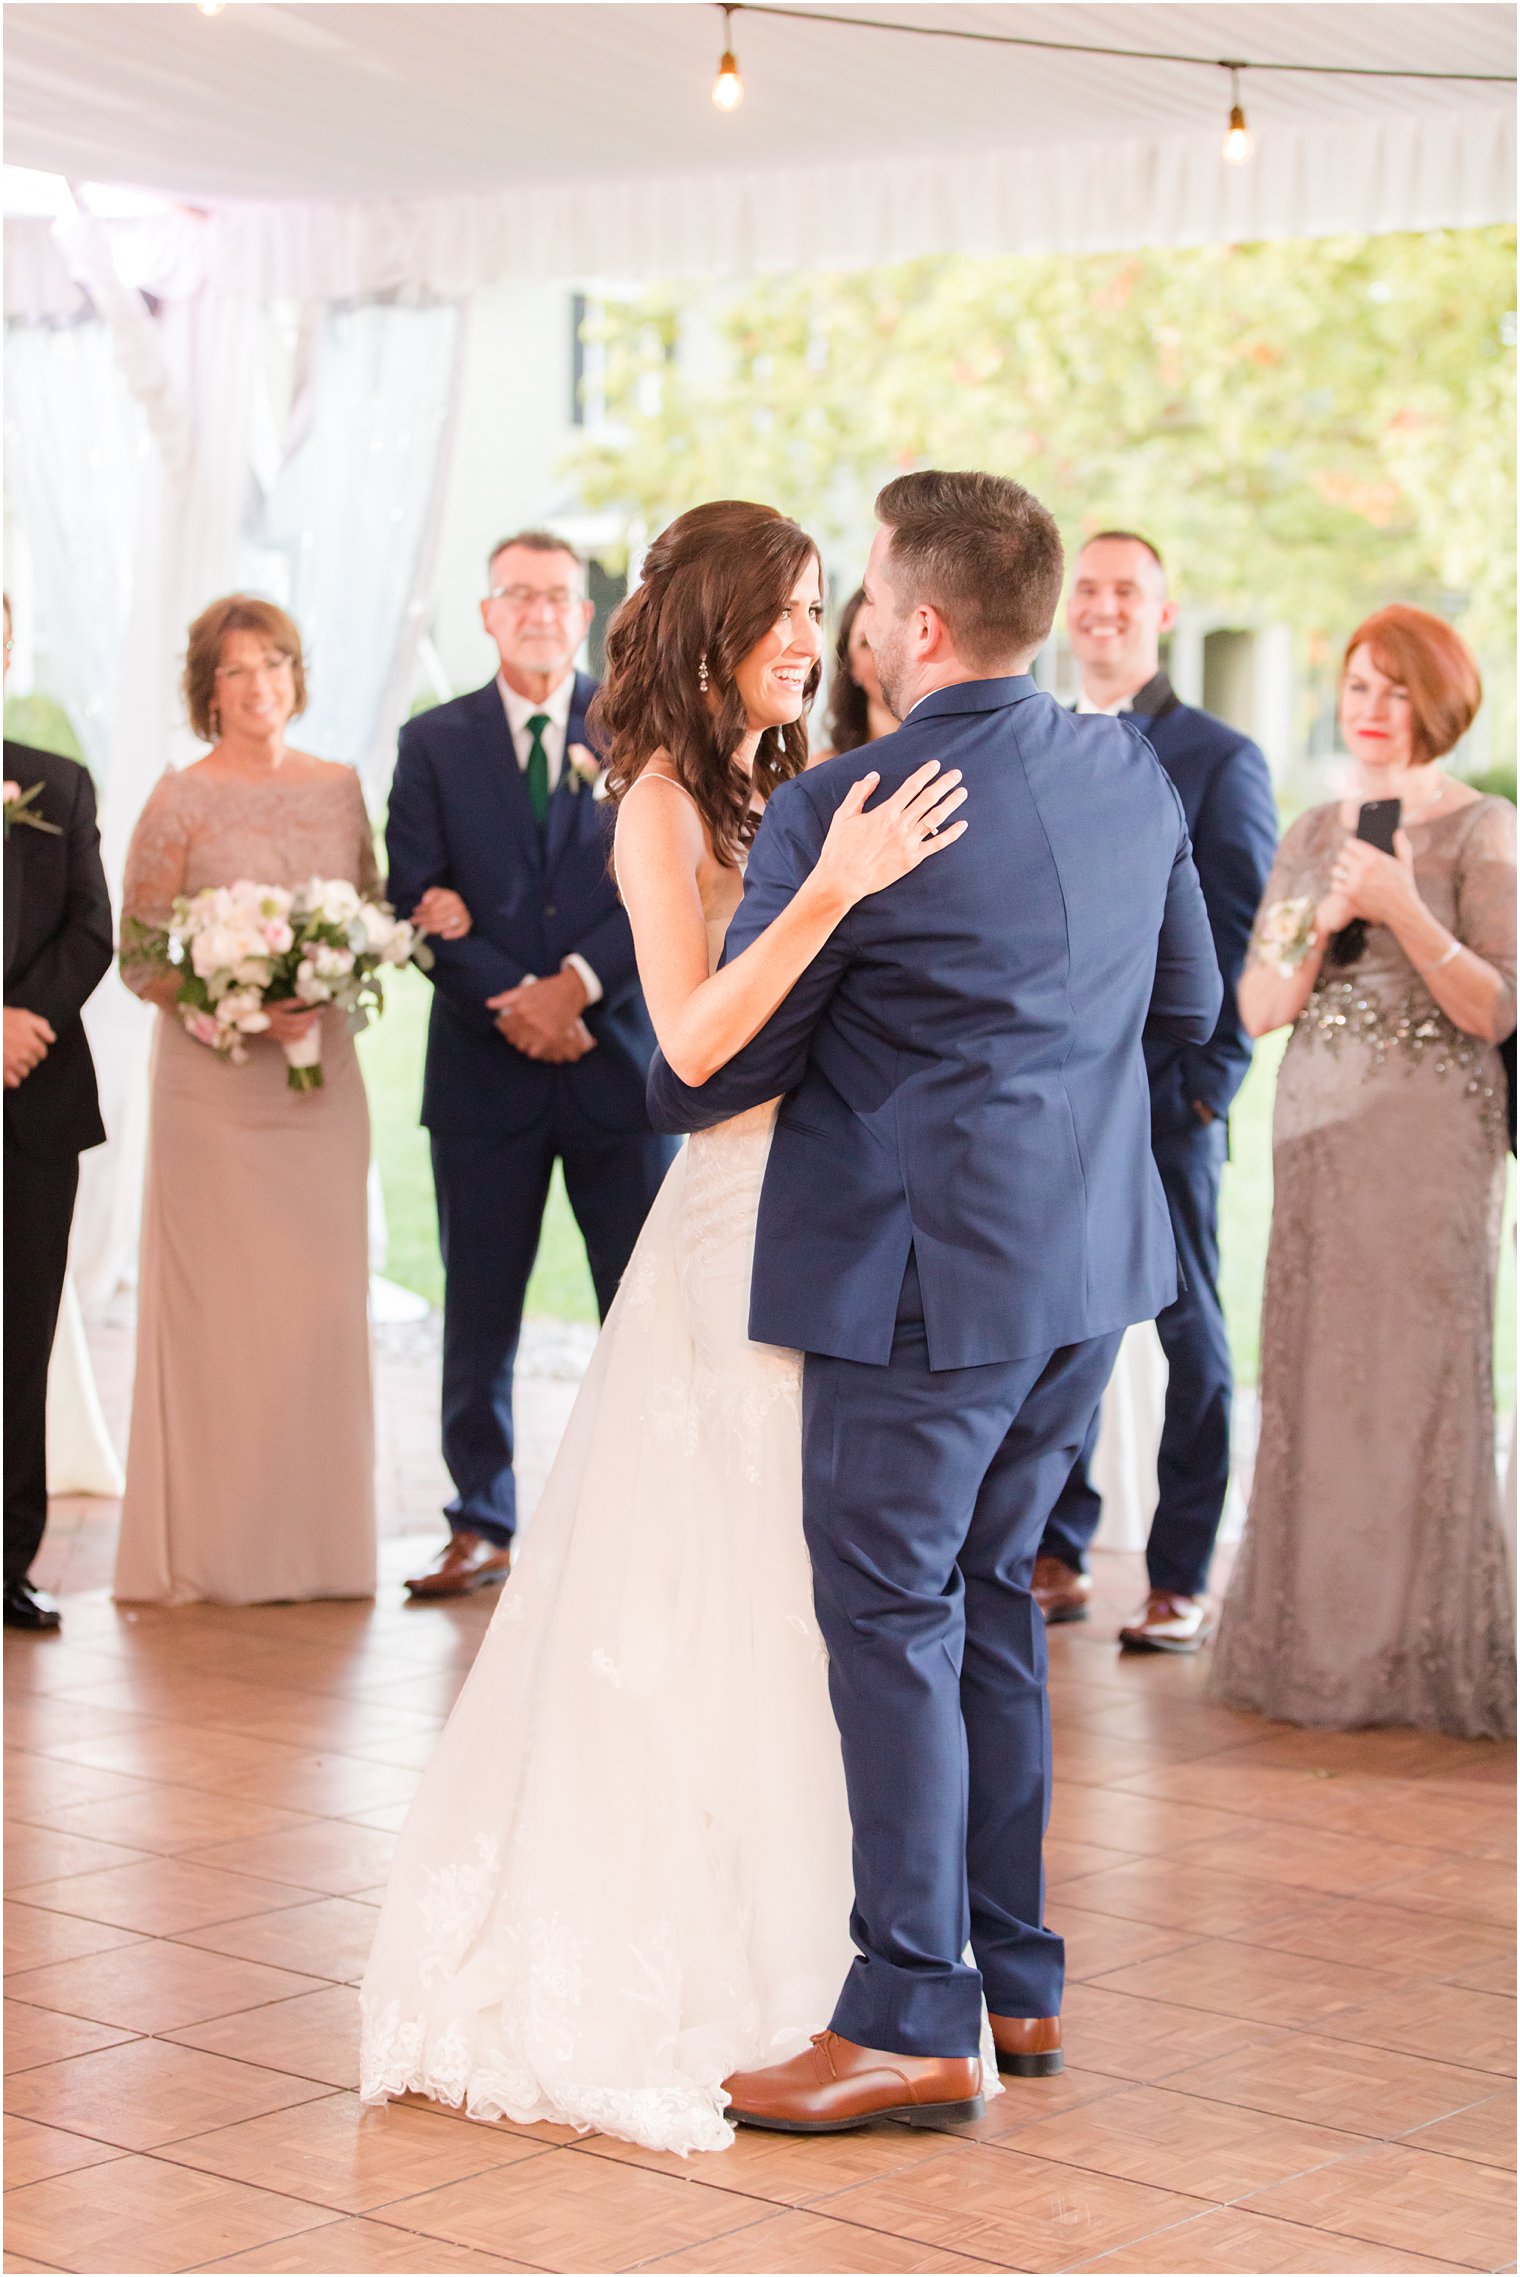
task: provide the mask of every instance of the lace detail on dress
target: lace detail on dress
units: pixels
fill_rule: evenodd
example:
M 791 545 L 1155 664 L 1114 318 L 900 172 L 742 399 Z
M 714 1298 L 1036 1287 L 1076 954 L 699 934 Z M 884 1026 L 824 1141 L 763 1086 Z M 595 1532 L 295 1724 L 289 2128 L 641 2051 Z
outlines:
M 796 2054 L 831 2010 L 850 1962 L 850 1831 L 801 1517 L 800 1361 L 749 1341 L 747 1323 L 754 1223 L 775 1110 L 765 1109 L 700 1135 L 679 1154 L 631 1260 L 516 1566 L 403 1832 L 364 1987 L 361 2092 L 370 2101 L 411 2090 L 485 2117 L 556 2122 L 682 2153 L 729 2144 L 722 2081 L 734 2070 Z
M 1230 1703 L 1293 1722 L 1335 1727 L 1400 1723 L 1472 1736 L 1510 1734 L 1515 1724 L 1515 1623 L 1493 1457 L 1492 1324 L 1504 1181 L 1502 1078 L 1496 1047 L 1454 1029 L 1386 928 L 1371 925 L 1358 963 L 1322 976 L 1283 1056 L 1274 1111 L 1274 1196 L 1261 1337 L 1261 1424 L 1249 1516 L 1214 1649 L 1209 1689 Z M 1441 921 L 1511 982 L 1514 971 L 1514 810 L 1487 798 L 1410 831 L 1420 895 Z M 1323 894 L 1344 827 L 1329 806 L 1299 818 L 1283 839 L 1264 905 Z
M 1407 1069 L 1428 1060 L 1436 1076 L 1455 1075 L 1486 1128 L 1503 1133 L 1506 1108 L 1497 1081 L 1497 1061 L 1492 1047 L 1456 1026 L 1423 991 L 1410 990 L 1390 1011 L 1375 990 L 1354 979 L 1330 980 L 1320 977 L 1293 1032 L 1337 1052 L 1349 1042 L 1369 1051 L 1368 1073 L 1382 1070 L 1392 1052 Z

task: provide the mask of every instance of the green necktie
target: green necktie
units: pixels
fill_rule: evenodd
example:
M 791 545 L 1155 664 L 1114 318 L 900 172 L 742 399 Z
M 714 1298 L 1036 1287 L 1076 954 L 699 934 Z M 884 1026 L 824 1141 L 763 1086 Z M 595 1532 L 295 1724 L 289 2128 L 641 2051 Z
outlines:
M 551 724 L 550 715 L 539 713 L 530 717 L 526 723 L 531 739 L 531 745 L 525 773 L 530 802 L 536 823 L 542 827 L 546 819 L 550 798 L 548 760 L 543 740 L 544 731 Z

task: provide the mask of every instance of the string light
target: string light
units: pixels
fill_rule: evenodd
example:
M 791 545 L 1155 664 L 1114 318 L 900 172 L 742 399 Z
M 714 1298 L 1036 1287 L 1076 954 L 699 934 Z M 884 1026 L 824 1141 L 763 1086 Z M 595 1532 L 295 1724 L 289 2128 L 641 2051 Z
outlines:
M 732 47 L 731 19 L 733 10 L 731 5 L 725 4 L 723 8 L 724 20 L 724 46 L 711 94 L 712 103 L 722 111 L 730 112 L 737 108 L 743 100 L 744 90 L 737 59 Z
M 732 15 L 738 12 L 838 26 L 844 28 L 1074 54 L 1163 63 L 1230 71 L 1232 101 L 1221 153 L 1225 162 L 1242 166 L 1253 159 L 1255 146 L 1239 96 L 1239 74 L 1246 69 L 1316 77 L 1514 85 L 1514 73 L 1440 70 L 1363 65 L 1219 59 L 1167 50 L 1128 48 L 976 29 L 947 23 L 916 23 L 837 13 L 825 8 L 778 4 L 773 0 L 719 0 L 724 16 L 724 50 L 711 94 L 714 104 L 725 111 L 737 108 L 745 93 L 732 43 Z
M 1239 100 L 1239 67 L 1231 64 L 1231 105 L 1228 124 L 1221 148 L 1221 156 L 1226 163 L 1238 166 L 1248 164 L 1254 156 L 1254 141 L 1247 124 L 1245 112 Z

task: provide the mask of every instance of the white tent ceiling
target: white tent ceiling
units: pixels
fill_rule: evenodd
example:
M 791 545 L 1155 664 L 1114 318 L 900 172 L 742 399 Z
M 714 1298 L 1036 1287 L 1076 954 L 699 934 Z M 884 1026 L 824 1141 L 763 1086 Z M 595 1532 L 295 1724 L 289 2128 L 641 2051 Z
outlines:
M 741 12 L 734 20 L 747 97 L 737 113 L 720 115 L 708 100 L 722 20 L 707 0 L 473 0 L 233 0 L 212 19 L 184 0 L 11 0 L 5 9 L 7 159 L 77 179 L 143 185 L 218 212 L 217 264 L 256 290 L 359 291 L 420 284 L 451 292 L 507 274 L 603 274 L 861 261 L 932 250 L 1045 250 L 1470 223 L 1510 217 L 1515 204 L 1512 86 L 1250 73 L 1243 89 L 1258 147 L 1250 167 L 1224 167 L 1218 149 L 1230 92 L 1224 74 L 1183 64 L 979 45 Z M 1513 73 L 1514 7 L 1458 0 L 1309 0 L 1058 5 L 834 0 L 841 12 L 1216 58 Z

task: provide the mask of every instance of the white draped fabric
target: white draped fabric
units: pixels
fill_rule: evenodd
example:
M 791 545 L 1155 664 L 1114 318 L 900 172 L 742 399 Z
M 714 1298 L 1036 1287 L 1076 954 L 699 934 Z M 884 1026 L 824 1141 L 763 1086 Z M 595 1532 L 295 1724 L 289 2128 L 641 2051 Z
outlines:
M 710 173 L 656 173 L 622 181 L 538 182 L 475 196 L 230 204 L 196 236 L 195 225 L 118 223 L 153 289 L 174 288 L 202 269 L 209 289 L 259 298 L 336 301 L 425 289 L 449 299 L 501 281 L 589 276 L 618 279 L 868 265 L 939 253 L 1038 254 L 1473 226 L 1516 217 L 1516 121 L 1511 104 L 1459 112 L 1346 121 L 1337 128 L 1283 126 L 1260 138 L 1253 164 L 1235 169 L 1220 163 L 1218 131 L 971 152 L 903 155 Z M 7 310 L 53 314 L 71 301 L 68 279 L 50 255 L 44 224 L 6 224 Z
M 373 804 L 384 790 L 393 761 L 395 732 L 410 693 L 431 596 L 447 448 L 453 424 L 464 316 L 458 307 L 370 304 L 326 310 L 308 375 L 300 376 L 290 418 L 292 446 L 269 485 L 245 554 L 243 581 L 280 598 L 301 626 L 308 648 L 309 705 L 297 738 L 320 754 L 357 764 Z
M 151 310 L 140 289 L 160 264 L 164 283 L 194 286 L 200 273 L 197 217 L 121 237 L 84 217 L 55 228 L 48 243 L 68 287 L 51 291 L 51 313 L 7 323 L 5 357 L 8 463 L 16 515 L 27 541 L 35 616 L 47 625 L 57 692 L 74 723 L 99 788 L 104 861 L 115 898 L 136 815 L 162 770 L 196 755 L 178 688 L 187 623 L 215 595 L 242 585 L 269 592 L 291 608 L 309 645 L 313 699 L 301 740 L 360 766 L 373 798 L 382 791 L 431 598 L 443 473 L 454 419 L 463 317 L 456 307 L 376 306 L 315 311 L 289 417 L 269 401 L 266 312 L 247 294 L 191 290 Z M 110 973 L 85 1011 L 110 1141 L 84 1155 L 72 1245 L 70 1304 L 97 1310 L 134 1271 L 147 1117 L 146 1065 L 152 1014 Z M 114 1492 L 114 1472 L 75 1315 L 66 1308 L 56 1347 L 50 1465 L 55 1491 Z

